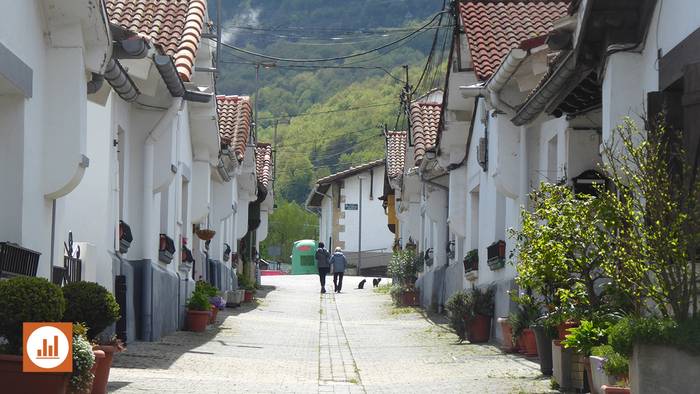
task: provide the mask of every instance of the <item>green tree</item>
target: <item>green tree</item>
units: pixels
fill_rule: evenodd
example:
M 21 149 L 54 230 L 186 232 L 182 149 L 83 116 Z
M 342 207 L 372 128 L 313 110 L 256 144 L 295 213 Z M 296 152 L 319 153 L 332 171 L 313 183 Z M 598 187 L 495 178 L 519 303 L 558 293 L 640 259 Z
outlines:
M 270 216 L 269 221 L 269 232 L 267 238 L 261 244 L 261 255 L 266 258 L 286 263 L 291 263 L 290 255 L 292 250 L 293 243 L 298 240 L 305 239 L 316 239 L 318 236 L 318 217 L 314 214 L 307 211 L 298 204 L 294 202 L 281 202 Z M 268 250 L 270 246 L 279 246 L 281 250 L 281 254 L 278 258 L 269 256 Z

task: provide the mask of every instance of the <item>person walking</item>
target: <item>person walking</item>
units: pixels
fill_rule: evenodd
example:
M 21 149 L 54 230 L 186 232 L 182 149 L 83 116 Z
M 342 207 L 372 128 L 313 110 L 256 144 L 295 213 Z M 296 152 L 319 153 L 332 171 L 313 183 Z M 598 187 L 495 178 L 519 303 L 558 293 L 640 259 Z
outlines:
M 344 273 L 347 263 L 345 256 L 344 256 L 340 247 L 336 247 L 333 255 L 330 260 L 330 264 L 333 269 L 333 275 L 334 289 L 336 293 L 340 293 L 342 288 L 342 284 Z
M 329 261 L 330 257 L 330 252 L 324 248 L 325 246 L 323 242 L 319 242 L 319 246 L 315 254 L 315 258 L 318 270 L 319 277 L 321 286 L 321 293 L 326 293 L 325 284 L 326 280 L 326 276 L 330 270 L 330 265 Z

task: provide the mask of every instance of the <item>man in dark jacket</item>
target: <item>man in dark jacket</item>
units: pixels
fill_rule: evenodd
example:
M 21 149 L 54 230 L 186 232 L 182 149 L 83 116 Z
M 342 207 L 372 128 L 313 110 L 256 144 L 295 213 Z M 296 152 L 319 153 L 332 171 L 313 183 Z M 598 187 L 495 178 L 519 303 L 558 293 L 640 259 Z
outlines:
M 336 247 L 333 255 L 330 260 L 330 264 L 333 268 L 333 280 L 336 293 L 340 293 L 342 288 L 342 284 L 344 273 L 347 263 L 345 256 L 344 256 L 340 247 Z
M 330 252 L 323 247 L 325 246 L 323 242 L 319 242 L 319 246 L 315 254 L 315 258 L 318 270 L 320 280 L 321 288 L 321 293 L 326 293 L 325 287 L 326 275 L 329 273 L 330 267 L 329 261 L 330 257 Z

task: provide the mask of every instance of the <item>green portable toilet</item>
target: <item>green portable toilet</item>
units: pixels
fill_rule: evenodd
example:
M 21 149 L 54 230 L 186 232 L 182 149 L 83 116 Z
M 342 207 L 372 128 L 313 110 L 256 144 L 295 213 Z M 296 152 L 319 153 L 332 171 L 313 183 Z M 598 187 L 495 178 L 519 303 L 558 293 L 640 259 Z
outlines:
M 299 240 L 294 243 L 292 253 L 292 274 L 296 275 L 305 274 L 315 274 L 318 272 L 315 260 L 315 252 L 317 248 L 317 243 L 313 240 Z

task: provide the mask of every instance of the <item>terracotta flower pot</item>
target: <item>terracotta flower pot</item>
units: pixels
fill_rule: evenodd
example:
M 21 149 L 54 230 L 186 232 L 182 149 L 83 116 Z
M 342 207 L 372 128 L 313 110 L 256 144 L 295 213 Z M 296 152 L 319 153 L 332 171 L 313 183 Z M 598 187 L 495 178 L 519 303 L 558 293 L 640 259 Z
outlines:
M 70 378 L 70 373 L 22 373 L 22 356 L 0 354 L 0 383 L 2 386 L 2 392 L 13 393 L 31 393 L 54 394 L 62 394 L 66 392 Z
M 114 353 L 122 351 L 119 347 L 108 345 L 97 345 L 93 347 L 93 351 L 97 354 L 98 350 L 104 353 L 104 357 L 96 359 L 96 361 L 93 384 L 91 394 L 102 394 L 107 392 L 107 386 L 110 372 L 113 360 Z
M 497 319 L 500 326 L 503 338 L 502 350 L 508 353 L 512 353 L 517 351 L 517 346 L 513 343 L 512 338 L 512 325 L 508 322 L 508 318 L 502 317 Z
M 488 342 L 490 337 L 491 325 L 491 319 L 489 316 L 479 315 L 478 315 L 466 323 L 467 329 L 467 334 L 469 342 L 474 343 L 481 343 Z
M 404 291 L 401 293 L 400 300 L 401 305 L 406 306 L 417 306 L 418 304 L 418 294 L 417 290 L 413 289 L 415 290 L 410 290 Z
M 211 311 L 205 311 L 187 310 L 187 314 L 186 318 L 187 326 L 188 330 L 195 332 L 205 332 L 207 324 L 210 318 Z
M 564 340 L 566 336 L 570 333 L 569 328 L 573 328 L 578 326 L 578 323 L 573 321 L 567 321 L 557 326 L 558 338 L 556 339 L 563 340 Z
M 214 306 L 212 306 L 211 313 L 209 321 L 209 324 L 213 324 L 216 322 L 216 318 L 218 314 L 218 308 Z
M 110 357 L 109 364 L 104 381 L 104 389 L 100 391 L 100 387 L 102 383 L 102 380 L 98 378 L 98 375 L 101 371 L 101 366 L 105 365 L 105 360 L 107 356 L 105 351 L 98 346 L 93 346 L 93 352 L 95 356 L 95 362 L 91 370 L 92 375 L 93 374 L 94 378 L 92 382 L 91 389 L 87 392 L 95 394 L 98 393 L 106 393 L 106 388 L 109 371 L 109 367 L 111 367 L 111 354 Z
M 245 302 L 252 302 L 253 300 L 253 292 L 250 290 L 245 290 L 244 301 Z
M 525 328 L 522 333 L 521 337 L 522 341 L 522 345 L 525 355 L 530 357 L 534 357 L 538 356 L 537 349 L 536 339 L 534 333 L 531 328 Z
M 627 387 L 620 387 L 604 385 L 601 388 L 605 394 L 631 394 L 631 389 Z

